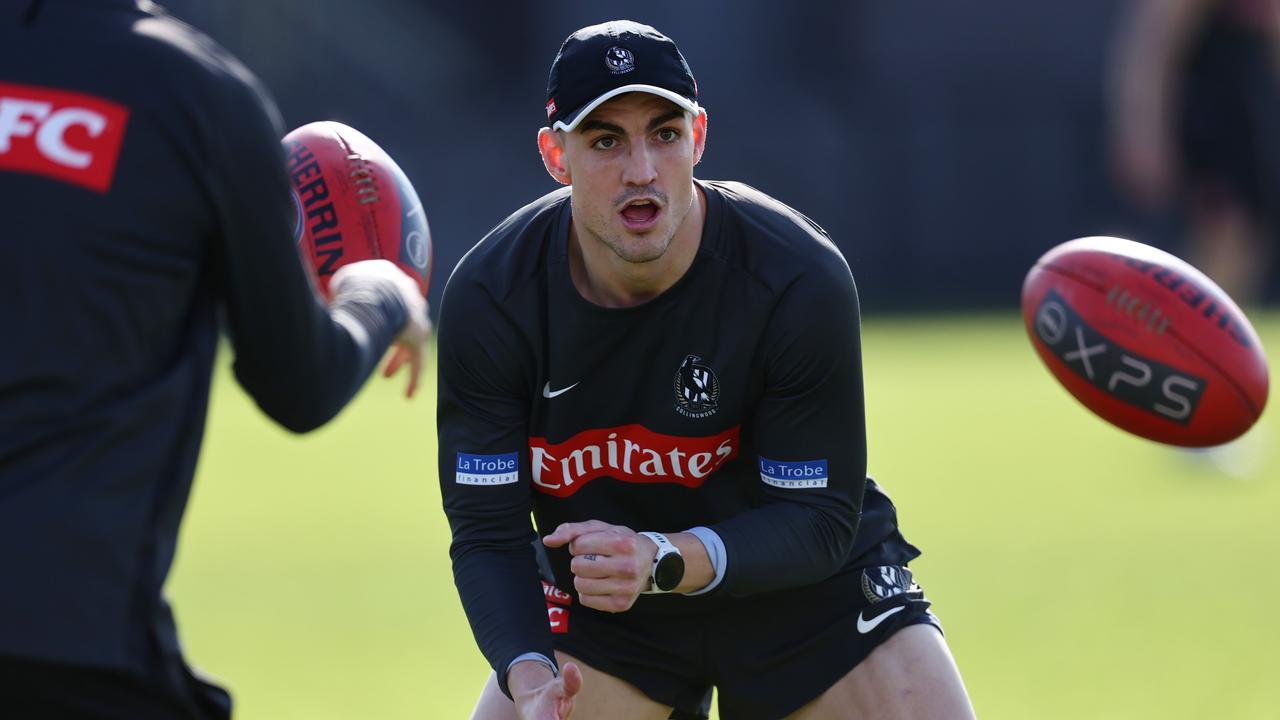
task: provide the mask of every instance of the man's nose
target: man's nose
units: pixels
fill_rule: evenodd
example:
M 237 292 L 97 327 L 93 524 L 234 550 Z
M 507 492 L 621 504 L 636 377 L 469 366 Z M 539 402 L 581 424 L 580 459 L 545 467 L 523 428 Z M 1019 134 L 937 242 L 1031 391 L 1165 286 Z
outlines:
M 651 152 L 646 143 L 633 143 L 627 156 L 623 179 L 627 185 L 638 186 L 646 186 L 652 184 L 657 178 L 656 169 Z

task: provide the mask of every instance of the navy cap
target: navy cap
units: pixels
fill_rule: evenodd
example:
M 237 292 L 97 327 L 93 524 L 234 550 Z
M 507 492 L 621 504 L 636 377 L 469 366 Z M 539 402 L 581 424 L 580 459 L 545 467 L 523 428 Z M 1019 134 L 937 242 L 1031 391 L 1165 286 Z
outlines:
M 546 109 L 549 125 L 558 130 L 571 131 L 594 109 L 611 98 L 629 92 L 644 92 L 663 97 L 695 115 L 699 112 L 696 83 L 684 58 L 672 40 L 650 26 L 623 20 L 585 27 L 575 32 L 564 41 L 550 71 Z

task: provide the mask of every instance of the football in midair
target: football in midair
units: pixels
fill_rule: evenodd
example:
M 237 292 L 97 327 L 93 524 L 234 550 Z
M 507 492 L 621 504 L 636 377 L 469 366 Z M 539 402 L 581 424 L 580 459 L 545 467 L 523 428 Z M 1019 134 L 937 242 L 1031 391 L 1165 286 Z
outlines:
M 424 209 L 411 183 L 391 157 L 369 138 L 353 128 L 334 121 L 320 121 L 301 126 L 284 136 L 283 143 L 296 213 L 295 236 L 301 252 L 322 293 L 328 298 L 328 283 L 334 272 L 345 264 L 368 259 L 386 259 L 394 262 L 416 280 L 425 296 L 429 286 L 433 247 Z
M 1022 292 L 1022 311 L 1026 329 L 1040 358 L 1067 390 L 1094 413 L 1123 429 L 1158 442 L 1191 447 L 1215 446 L 1239 437 L 1258 420 L 1267 401 L 1269 383 L 1267 362 L 1257 334 L 1237 304 L 1205 275 L 1187 263 L 1157 248 L 1114 237 L 1085 237 L 1059 245 L 1040 258 L 1025 279 Z

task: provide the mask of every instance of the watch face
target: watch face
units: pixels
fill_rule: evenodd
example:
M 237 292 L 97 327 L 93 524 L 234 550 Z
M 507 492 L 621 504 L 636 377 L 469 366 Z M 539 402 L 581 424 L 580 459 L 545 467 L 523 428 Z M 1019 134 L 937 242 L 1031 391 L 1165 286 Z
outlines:
M 654 572 L 654 584 L 661 591 L 668 592 L 677 587 L 683 578 L 684 570 L 684 564 L 683 557 L 677 552 L 670 552 L 659 559 Z

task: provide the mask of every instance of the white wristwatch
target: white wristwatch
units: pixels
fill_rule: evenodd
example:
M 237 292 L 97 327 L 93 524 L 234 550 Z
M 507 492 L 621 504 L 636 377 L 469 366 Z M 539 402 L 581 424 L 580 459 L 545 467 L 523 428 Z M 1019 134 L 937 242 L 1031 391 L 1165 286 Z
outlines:
M 683 557 L 678 548 L 661 533 L 647 531 L 638 533 L 651 539 L 658 548 L 652 564 L 648 588 L 641 594 L 654 594 L 670 592 L 676 588 L 683 579 L 685 568 Z

